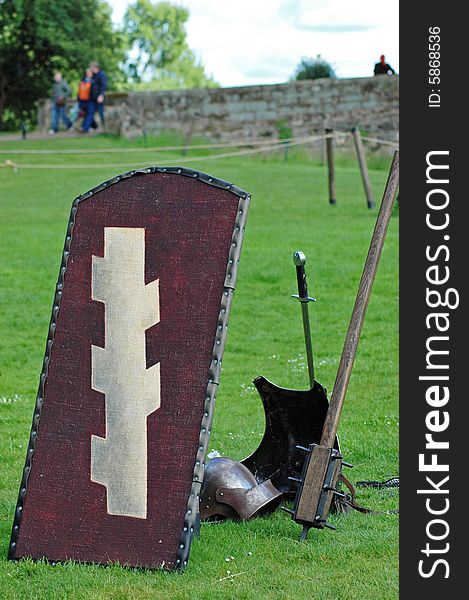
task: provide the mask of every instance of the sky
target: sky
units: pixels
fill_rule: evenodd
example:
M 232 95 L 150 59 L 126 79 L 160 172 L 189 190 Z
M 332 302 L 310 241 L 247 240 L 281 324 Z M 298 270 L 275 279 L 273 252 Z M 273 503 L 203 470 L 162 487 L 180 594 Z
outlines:
M 386 60 L 398 73 L 399 69 L 398 37 L 399 1 L 395 0 L 380 3 L 374 0 L 269 0 L 177 0 L 173 3 L 186 7 L 191 13 L 186 27 L 189 46 L 201 60 L 208 74 L 224 87 L 286 82 L 293 74 L 296 66 L 303 56 L 315 56 L 319 54 L 334 66 L 338 77 L 359 77 L 372 75 L 374 63 L 378 61 L 381 54 L 385 54 Z M 129 0 L 108 0 L 113 8 L 113 20 L 118 24 L 122 18 Z

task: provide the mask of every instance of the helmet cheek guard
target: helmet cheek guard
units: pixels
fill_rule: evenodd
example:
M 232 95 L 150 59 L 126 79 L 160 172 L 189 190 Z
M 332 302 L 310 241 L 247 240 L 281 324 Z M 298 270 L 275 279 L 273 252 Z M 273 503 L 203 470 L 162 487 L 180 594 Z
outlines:
M 274 487 L 269 479 L 259 484 L 253 474 L 243 464 L 228 458 L 215 458 L 207 463 L 200 498 L 200 516 L 202 521 L 215 518 L 229 518 L 246 520 L 265 512 L 270 512 L 276 509 L 281 501 L 282 493 Z

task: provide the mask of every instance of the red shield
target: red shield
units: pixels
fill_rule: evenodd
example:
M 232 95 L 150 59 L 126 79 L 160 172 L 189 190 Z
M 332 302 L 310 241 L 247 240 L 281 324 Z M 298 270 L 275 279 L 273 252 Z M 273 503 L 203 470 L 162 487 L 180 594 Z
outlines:
M 247 193 L 225 182 L 192 170 L 156 167 L 122 175 L 79 197 L 73 204 L 55 298 L 28 451 L 15 516 L 9 554 L 12 559 L 26 557 L 104 563 L 116 562 L 133 566 L 181 569 L 186 566 L 198 509 L 198 501 L 230 309 L 249 200 Z

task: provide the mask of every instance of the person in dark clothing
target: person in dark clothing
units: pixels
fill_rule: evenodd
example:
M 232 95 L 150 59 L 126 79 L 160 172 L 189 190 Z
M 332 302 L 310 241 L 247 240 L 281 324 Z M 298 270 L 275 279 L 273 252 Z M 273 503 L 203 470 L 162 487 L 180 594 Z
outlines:
M 381 54 L 380 58 L 380 62 L 376 63 L 374 67 L 374 75 L 389 75 L 396 74 L 394 70 L 390 65 L 385 62 L 385 56 Z
M 90 98 L 93 75 L 92 69 L 88 67 L 85 72 L 83 77 L 79 83 L 77 94 L 77 104 L 75 122 L 82 118 L 82 124 L 87 114 Z M 97 129 L 98 125 L 93 117 L 91 124 L 91 129 Z
M 104 97 L 107 86 L 107 78 L 105 74 L 101 69 L 98 63 L 91 63 L 90 68 L 93 73 L 88 104 L 87 111 L 81 130 L 83 133 L 87 133 L 92 125 L 95 113 L 98 112 L 100 116 L 101 122 L 104 126 Z
M 67 114 L 66 104 L 67 100 L 70 95 L 70 88 L 67 82 L 63 78 L 61 72 L 56 72 L 54 75 L 54 82 L 52 92 L 51 128 L 49 132 L 50 135 L 57 133 L 59 128 L 59 121 L 61 118 L 68 130 L 72 127 L 72 123 Z

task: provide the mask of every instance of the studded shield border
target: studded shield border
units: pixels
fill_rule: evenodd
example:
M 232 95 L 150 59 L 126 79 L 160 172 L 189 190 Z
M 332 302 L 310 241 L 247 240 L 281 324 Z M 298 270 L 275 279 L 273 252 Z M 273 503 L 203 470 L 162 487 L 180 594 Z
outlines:
M 201 423 L 198 449 L 196 454 L 191 488 L 175 562 L 177 570 L 184 570 L 188 563 L 190 548 L 197 517 L 200 491 L 204 475 L 205 459 L 208 448 L 217 389 L 221 371 L 221 365 L 227 333 L 227 325 L 236 283 L 238 267 L 251 195 L 232 184 L 202 172 L 182 167 L 163 167 L 153 166 L 123 173 L 106 181 L 76 198 L 72 204 L 53 304 L 45 352 L 33 416 L 32 424 L 27 451 L 14 518 L 8 553 L 8 560 L 18 560 L 14 555 L 22 517 L 23 504 L 27 491 L 29 475 L 31 470 L 43 402 L 44 389 L 47 378 L 51 349 L 54 342 L 54 337 L 70 249 L 76 213 L 80 202 L 121 181 L 134 176 L 158 173 L 175 174 L 195 179 L 201 182 L 230 192 L 238 197 L 238 209 L 232 236 L 218 318 L 214 344 L 208 372 L 208 380 L 205 397 L 204 411 Z

